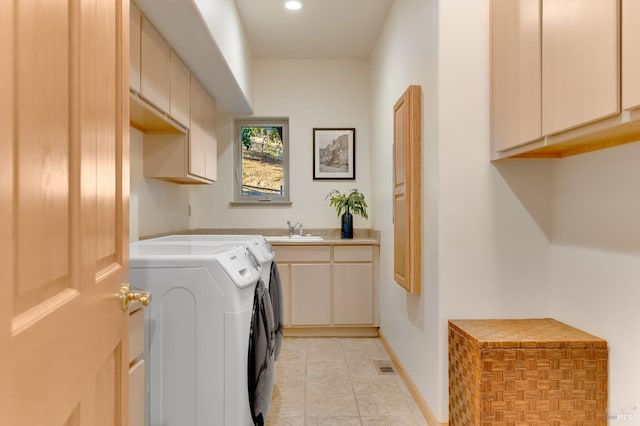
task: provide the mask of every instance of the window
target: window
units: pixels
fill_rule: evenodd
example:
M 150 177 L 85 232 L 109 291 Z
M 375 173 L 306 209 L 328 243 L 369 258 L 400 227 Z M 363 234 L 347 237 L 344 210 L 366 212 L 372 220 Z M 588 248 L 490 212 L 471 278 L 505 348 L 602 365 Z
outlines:
M 235 120 L 235 136 L 236 166 L 234 200 L 240 203 L 260 203 L 289 204 L 288 171 L 288 119 L 255 119 L 251 120 Z

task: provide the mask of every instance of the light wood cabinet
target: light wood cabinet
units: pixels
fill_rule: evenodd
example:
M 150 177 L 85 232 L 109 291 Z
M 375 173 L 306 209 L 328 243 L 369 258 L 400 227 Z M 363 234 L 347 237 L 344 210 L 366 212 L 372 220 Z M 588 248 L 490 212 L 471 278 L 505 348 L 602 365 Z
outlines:
M 141 48 L 141 11 L 132 3 L 130 3 L 130 84 L 130 88 L 140 93 L 140 80 L 141 76 L 140 72 L 141 68 L 140 60 Z
M 209 184 L 217 179 L 217 168 L 216 104 L 211 97 L 167 43 L 162 36 L 132 3 L 131 12 L 131 92 L 131 107 L 130 124 L 144 132 L 144 176 L 182 184 Z
M 394 136 L 394 167 L 393 171 L 394 187 L 393 210 L 394 232 L 394 278 L 397 283 L 410 293 L 421 293 L 421 267 L 422 263 L 421 252 L 421 165 L 422 161 L 421 138 L 421 90 L 420 86 L 411 85 L 395 103 L 393 110 Z
M 331 325 L 331 268 L 328 262 L 325 264 L 295 264 L 291 265 L 291 293 L 290 297 L 291 325 Z
M 217 145 L 215 123 L 215 104 L 202 88 L 202 92 L 191 92 L 191 128 L 187 133 L 173 132 L 145 132 L 144 137 L 144 176 L 182 184 L 207 184 L 215 181 L 217 174 Z M 191 78 L 192 82 L 197 80 Z
M 178 122 L 186 127 L 190 126 L 190 74 L 189 70 L 177 55 L 171 50 L 170 57 L 170 115 Z
M 291 323 L 290 306 L 290 293 L 291 295 L 290 275 L 291 265 L 286 263 L 279 263 L 277 264 L 281 285 L 281 289 L 283 309 L 282 310 L 283 324 L 288 327 Z
M 632 0 L 607 0 L 587 2 L 579 0 L 492 0 L 491 58 L 492 62 L 492 141 L 493 159 L 509 157 L 564 157 L 640 140 L 640 115 L 637 110 L 626 114 L 622 109 L 633 109 L 640 104 L 640 61 L 637 47 L 640 37 L 638 26 L 640 7 Z M 540 134 L 536 134 L 539 107 L 540 112 Z M 619 53 L 622 36 L 622 59 Z
M 500 151 L 537 140 L 541 137 L 541 15 L 540 0 L 493 0 L 491 10 L 492 36 L 492 136 L 495 150 Z
M 334 325 L 350 325 L 371 324 L 375 323 L 374 314 L 374 300 L 376 300 L 374 292 L 374 255 L 372 246 L 335 246 L 333 256 L 333 289 Z
M 622 104 L 622 108 L 626 110 L 640 108 L 640 50 L 639 46 L 640 42 L 640 2 L 636 0 L 622 0 Z
M 196 78 L 192 77 L 190 87 L 191 107 L 190 134 L 189 169 L 191 174 L 214 181 L 217 176 L 217 169 L 216 165 L 217 155 L 217 142 L 215 128 L 215 122 L 216 108 L 214 102 Z
M 546 135 L 552 134 L 616 114 L 620 109 L 619 92 L 619 45 L 618 0 L 602 0 L 586 2 L 582 0 L 543 0 L 542 15 L 542 132 Z
M 274 248 L 282 285 L 284 317 L 288 335 L 377 335 L 377 320 L 377 246 L 367 245 L 310 245 L 280 246 L 276 244 Z
M 140 92 L 143 97 L 160 109 L 165 112 L 170 110 L 170 53 L 171 49 L 160 33 L 156 30 L 150 22 L 143 15 L 141 29 L 141 79 Z

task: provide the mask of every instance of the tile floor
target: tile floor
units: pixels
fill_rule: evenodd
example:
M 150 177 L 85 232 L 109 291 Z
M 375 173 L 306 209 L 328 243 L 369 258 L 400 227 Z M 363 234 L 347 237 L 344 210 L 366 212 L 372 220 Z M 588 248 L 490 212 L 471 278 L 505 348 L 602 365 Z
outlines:
M 422 426 L 428 425 L 399 375 L 379 374 L 373 360 L 389 360 L 388 355 L 378 338 L 285 338 L 276 368 L 272 403 L 266 425 L 271 426 Z

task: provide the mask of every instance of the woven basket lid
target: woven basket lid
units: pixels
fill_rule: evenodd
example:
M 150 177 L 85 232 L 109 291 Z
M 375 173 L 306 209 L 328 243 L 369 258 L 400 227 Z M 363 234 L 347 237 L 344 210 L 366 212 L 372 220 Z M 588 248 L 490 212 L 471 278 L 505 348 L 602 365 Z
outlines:
M 494 319 L 472 320 L 449 320 L 450 327 L 462 334 L 475 343 L 480 348 L 564 348 L 607 347 L 607 341 L 550 318 L 540 319 Z

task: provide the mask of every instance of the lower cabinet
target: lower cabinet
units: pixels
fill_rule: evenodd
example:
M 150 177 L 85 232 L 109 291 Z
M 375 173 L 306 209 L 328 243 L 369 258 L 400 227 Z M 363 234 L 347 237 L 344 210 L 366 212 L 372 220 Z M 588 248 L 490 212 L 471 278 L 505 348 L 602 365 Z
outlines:
M 369 245 L 312 245 L 279 245 L 274 246 L 282 287 L 284 311 L 284 321 L 288 335 L 376 335 L 378 323 L 376 268 L 377 264 L 377 246 Z
M 333 290 L 334 324 L 339 325 L 374 324 L 373 293 L 373 271 L 372 264 L 358 264 L 346 263 L 344 264 L 334 264 L 333 269 Z
M 326 264 L 295 264 L 291 265 L 291 298 L 290 302 L 291 322 L 294 325 L 331 325 L 331 269 L 330 264 Z

